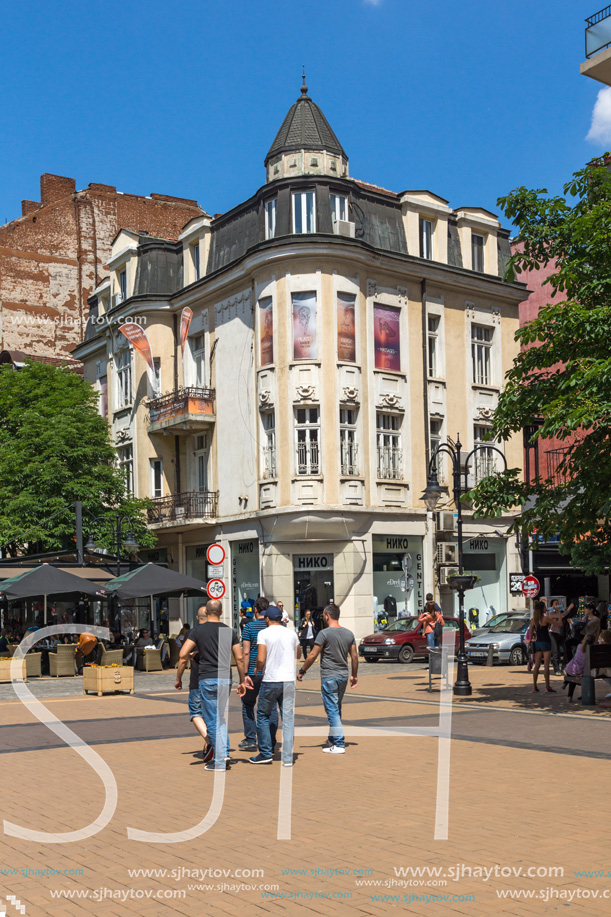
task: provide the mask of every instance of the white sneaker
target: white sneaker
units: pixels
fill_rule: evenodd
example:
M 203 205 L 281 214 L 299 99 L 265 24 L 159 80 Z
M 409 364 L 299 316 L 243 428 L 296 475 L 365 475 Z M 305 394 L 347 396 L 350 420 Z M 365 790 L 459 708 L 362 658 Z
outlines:
M 282 766 L 285 767 L 293 767 L 294 763 L 293 761 L 289 762 L 282 762 Z
M 345 748 L 334 745 L 329 747 L 323 747 L 323 753 L 340 754 L 345 754 Z

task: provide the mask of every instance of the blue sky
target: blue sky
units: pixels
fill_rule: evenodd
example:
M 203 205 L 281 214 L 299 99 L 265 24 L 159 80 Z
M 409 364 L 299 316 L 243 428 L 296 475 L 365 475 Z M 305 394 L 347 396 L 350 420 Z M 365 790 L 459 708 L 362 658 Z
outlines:
M 79 189 L 92 181 L 105 182 L 131 193 L 165 193 L 196 198 L 208 212 L 223 212 L 251 195 L 264 181 L 263 159 L 289 107 L 299 94 L 301 66 L 305 64 L 310 96 L 320 105 L 349 156 L 351 176 L 395 190 L 427 188 L 450 200 L 451 206 L 480 205 L 497 212 L 496 197 L 521 184 L 559 191 L 564 181 L 589 158 L 611 147 L 611 142 L 586 140 L 600 85 L 578 73 L 584 53 L 584 18 L 600 8 L 594 0 L 512 0 L 511 4 L 483 0 L 307 0 L 168 0 L 86 2 L 82 0 L 26 1 L 1 5 L 0 18 L 3 51 L 0 60 L 0 221 L 19 217 L 21 198 L 39 199 L 39 174 L 49 172 L 75 177 Z

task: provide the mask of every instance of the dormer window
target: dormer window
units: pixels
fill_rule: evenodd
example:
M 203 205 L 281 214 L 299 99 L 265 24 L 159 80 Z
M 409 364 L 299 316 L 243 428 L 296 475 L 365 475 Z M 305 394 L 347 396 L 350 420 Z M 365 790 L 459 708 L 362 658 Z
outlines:
M 421 216 L 419 221 L 420 231 L 420 257 L 429 260 L 433 260 L 433 235 L 434 229 L 432 221 Z
M 310 163 L 311 167 L 318 167 L 318 159 L 316 158 L 312 158 Z
M 127 297 L 127 278 L 126 269 L 124 269 L 119 272 L 118 278 L 119 292 L 118 303 L 123 302 Z
M 472 259 L 472 270 L 480 272 L 484 272 L 485 263 L 484 260 L 484 254 L 485 240 L 483 235 L 477 234 L 472 232 L 471 237 Z
M 200 279 L 200 249 L 199 240 L 190 246 L 192 264 L 193 272 L 193 280 L 194 282 Z
M 330 170 L 333 171 L 337 171 L 337 165 L 335 160 L 332 160 L 330 164 Z
M 277 200 L 273 199 L 265 202 L 265 238 L 268 239 L 274 238 L 276 233 L 276 212 Z
M 330 194 L 331 217 L 333 222 L 342 221 L 348 221 L 348 201 L 347 197 L 335 194 Z
M 293 233 L 311 233 L 316 232 L 315 211 L 315 192 L 312 191 L 292 193 L 293 213 Z

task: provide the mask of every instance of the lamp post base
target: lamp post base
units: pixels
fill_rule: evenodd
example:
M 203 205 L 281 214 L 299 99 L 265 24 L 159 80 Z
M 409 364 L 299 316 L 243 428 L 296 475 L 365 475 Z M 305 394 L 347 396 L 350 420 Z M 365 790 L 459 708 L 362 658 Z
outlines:
M 472 687 L 468 677 L 468 662 L 466 654 L 459 651 L 457 658 L 457 678 L 453 688 L 453 692 L 455 696 L 472 696 Z

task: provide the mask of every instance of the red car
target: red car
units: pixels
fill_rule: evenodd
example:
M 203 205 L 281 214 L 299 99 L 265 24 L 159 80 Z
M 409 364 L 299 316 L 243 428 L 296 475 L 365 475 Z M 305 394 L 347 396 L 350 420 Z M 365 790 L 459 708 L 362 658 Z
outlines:
M 396 620 L 382 631 L 366 636 L 361 642 L 358 649 L 360 657 L 369 662 L 376 662 L 381 659 L 394 659 L 402 663 L 410 663 L 417 657 L 425 657 L 429 654 L 426 639 L 423 633 L 423 625 L 415 616 Z M 445 618 L 444 620 L 444 628 L 452 628 L 455 632 L 455 647 L 459 648 L 459 618 Z M 470 638 L 471 634 L 466 626 L 464 626 L 465 642 Z

